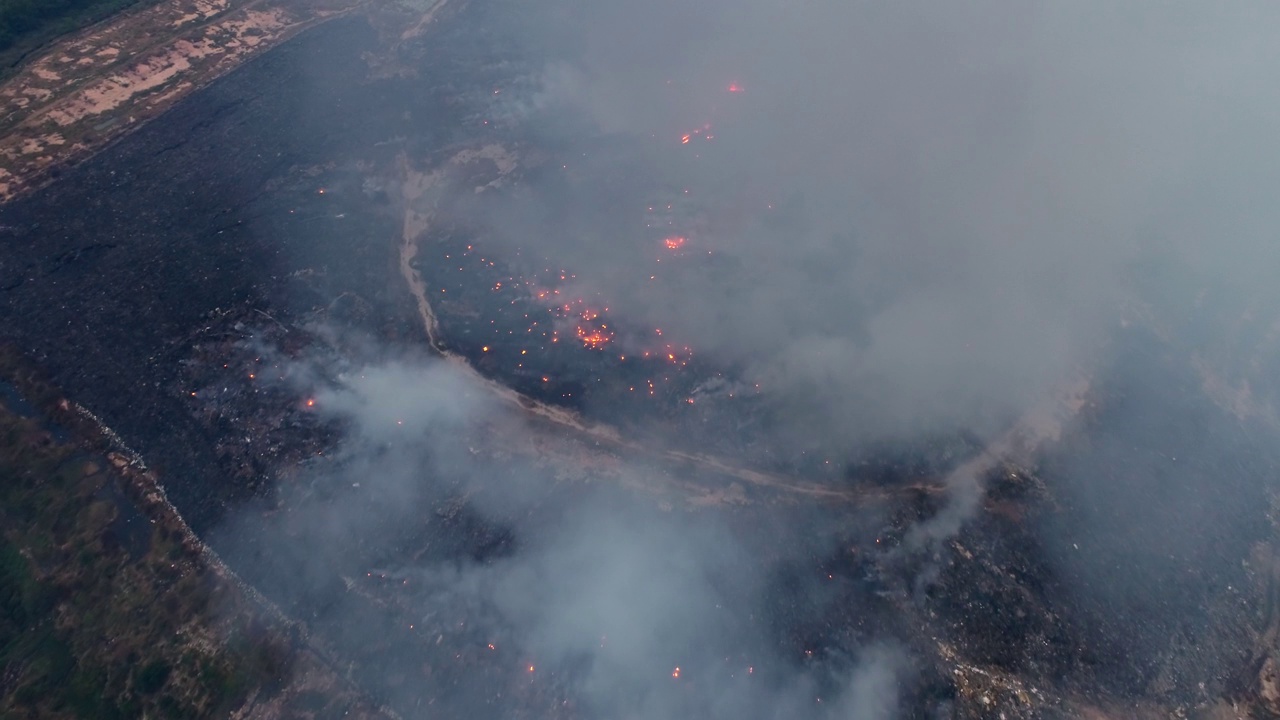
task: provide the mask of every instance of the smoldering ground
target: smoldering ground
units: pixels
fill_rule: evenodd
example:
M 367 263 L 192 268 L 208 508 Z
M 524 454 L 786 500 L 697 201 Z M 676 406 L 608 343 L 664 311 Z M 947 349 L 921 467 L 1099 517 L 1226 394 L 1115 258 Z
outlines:
M 578 291 L 602 296 L 616 313 L 746 371 L 793 411 L 786 424 L 848 443 L 961 427 L 988 435 L 1075 371 L 1099 362 L 1109 332 L 1152 293 L 1136 288 L 1135 272 L 1165 262 L 1192 269 L 1191 276 L 1158 278 L 1160 292 L 1188 298 L 1213 281 L 1264 292 L 1280 254 L 1268 231 L 1276 219 L 1270 198 L 1280 179 L 1268 125 L 1280 102 L 1266 78 L 1280 59 L 1264 31 L 1276 9 L 1254 2 L 1223 13 L 1189 3 L 1128 5 L 987 2 L 943 9 L 927 3 L 754 2 L 551 3 L 511 33 L 547 59 L 538 90 L 504 90 L 495 108 L 522 107 L 519 132 L 558 151 L 548 170 L 511 195 L 484 194 L 481 205 L 457 204 L 454 213 L 528 255 L 541 253 L 575 272 Z M 688 236 L 687 258 L 664 256 L 659 245 L 665 234 Z M 662 217 L 670 202 L 694 217 Z
M 1096 387 L 1082 434 L 1124 426 L 1127 453 L 1112 444 L 1101 462 L 1093 445 L 1071 463 L 1053 465 L 1070 511 L 1040 530 L 1087 603 L 1099 600 L 1099 614 L 1147 613 L 1136 645 L 1160 655 L 1169 645 L 1151 638 L 1206 611 L 1204 588 L 1185 584 L 1192 575 L 1221 590 L 1250 540 L 1266 534 L 1261 513 L 1277 467 L 1267 448 L 1276 431 L 1274 374 L 1280 302 L 1270 278 L 1280 263 L 1273 195 L 1280 186 L 1280 153 L 1268 137 L 1280 100 L 1266 78 L 1280 62 L 1262 27 L 1275 20 L 1276 8 L 1253 2 L 1222 13 L 1190 3 L 1111 5 L 988 2 L 944 9 L 925 3 L 813 3 L 799 6 L 762 3 L 567 3 L 524 36 L 550 57 L 540 94 L 528 106 L 528 130 L 559 150 L 558 178 L 458 212 L 514 245 L 543 252 L 574 268 L 581 293 L 601 293 L 622 317 L 636 317 L 759 380 L 784 410 L 777 438 L 818 436 L 853 455 L 881 438 L 912 445 L 933 432 L 968 432 L 994 442 L 1015 417 L 1074 377 L 1093 377 Z M 953 505 L 920 531 L 952 538 L 981 507 L 982 479 L 959 475 Z M 686 235 L 694 262 L 663 255 L 657 243 L 667 234 Z M 1107 556 L 1076 553 L 1067 538 L 1110 537 Z M 668 203 L 697 206 L 685 216 L 658 213 Z
M 1082 440 L 1045 460 L 1046 482 L 1066 512 L 1033 526 L 1031 535 L 1092 630 L 1062 646 L 1089 644 L 1083 677 L 1124 695 L 1160 688 L 1189 699 L 1224 688 L 1224 682 L 1184 668 L 1226 666 L 1239 651 L 1214 642 L 1240 629 L 1213 615 L 1211 596 L 1241 582 L 1240 557 L 1267 531 L 1266 498 L 1276 468 L 1264 441 L 1273 437 L 1277 299 L 1268 287 L 1280 247 L 1270 241 L 1278 164 L 1268 136 L 1276 108 L 1271 6 L 982 4 L 948 9 L 920 3 L 775 5 L 762 0 L 744 3 L 553 3 L 520 14 L 521 27 L 506 30 L 544 60 L 524 89 L 494 96 L 512 135 L 552 157 L 509 192 L 455 198 L 438 210 L 444 221 L 476 229 L 508 251 L 533 249 L 574 269 L 579 291 L 605 296 L 618 316 L 657 327 L 766 386 L 780 410 L 777 439 L 816 434 L 840 448 L 966 431 L 989 441 L 1034 402 L 1076 374 L 1094 378 L 1094 401 L 1073 438 L 1106 431 L 1111 441 Z M 221 542 L 231 560 L 299 615 L 354 644 L 378 637 L 359 664 L 389 696 L 450 711 L 518 699 L 530 715 L 755 717 L 892 717 L 915 674 L 914 655 L 894 632 L 846 637 L 815 666 L 777 639 L 778 596 L 818 618 L 831 611 L 820 583 L 781 588 L 732 516 L 659 510 L 605 488 L 561 483 L 545 465 L 494 460 L 468 437 L 529 437 L 444 365 L 414 362 L 350 376 L 320 405 L 348 425 L 351 437 L 331 459 L 310 469 L 277 512 L 245 514 Z M 840 533 L 809 518 L 779 517 L 775 528 L 801 558 L 820 557 Z M 927 545 L 938 557 L 983 507 L 983 478 L 967 478 L 964 495 Z M 401 584 L 395 603 L 360 591 L 364 582 Z M 668 233 L 687 235 L 688 257 L 661 254 Z M 687 208 L 653 221 L 664 201 Z M 621 471 L 641 486 L 649 467 Z M 1245 463 L 1223 481 L 1222 466 L 1241 457 Z M 871 533 L 884 518 L 849 521 Z

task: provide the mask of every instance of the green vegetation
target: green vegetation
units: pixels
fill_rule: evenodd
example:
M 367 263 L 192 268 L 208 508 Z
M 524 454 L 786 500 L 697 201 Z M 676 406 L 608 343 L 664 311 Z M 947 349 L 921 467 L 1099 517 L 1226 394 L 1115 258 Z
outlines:
M 26 377 L 10 384 L 11 359 L 0 357 L 0 382 L 21 390 L 42 412 L 28 419 L 4 409 L 4 393 L 0 393 L 0 667 L 6 674 L 0 686 L 0 718 L 46 718 L 225 717 L 253 696 L 260 700 L 275 695 L 290 672 L 295 647 L 278 628 L 267 622 L 236 588 L 212 571 L 197 552 L 185 545 L 180 528 L 164 523 L 164 516 L 139 516 L 137 493 L 94 444 L 92 437 L 49 387 Z M 79 444 L 55 441 L 51 422 L 81 438 Z M 131 515 L 145 529 L 132 535 L 119 521 Z
M 132 6 L 153 3 L 158 0 L 0 0 L 0 77 L 7 75 L 27 55 L 57 37 L 91 24 Z

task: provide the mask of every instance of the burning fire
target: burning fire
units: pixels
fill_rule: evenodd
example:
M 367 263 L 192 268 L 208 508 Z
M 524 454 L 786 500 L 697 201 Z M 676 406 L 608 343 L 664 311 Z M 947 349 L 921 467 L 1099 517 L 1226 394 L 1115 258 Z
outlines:
M 556 315 L 563 318 L 573 318 L 575 322 L 574 332 L 577 338 L 589 349 L 599 349 L 611 342 L 615 336 L 606 322 L 600 322 L 603 312 L 607 311 L 608 307 L 598 310 L 587 305 L 585 299 L 580 298 L 566 303 L 553 306 L 550 310 Z M 552 342 L 558 342 L 557 331 L 553 330 Z
M 700 137 L 707 140 L 713 140 L 715 135 L 711 132 L 712 124 L 708 122 L 703 124 L 702 126 L 692 131 L 681 134 L 681 144 L 687 145 L 694 139 Z
M 482 354 L 511 359 L 516 370 L 547 388 L 558 375 L 543 365 L 542 355 L 566 344 L 590 351 L 610 351 L 620 363 L 649 365 L 654 375 L 641 383 L 638 378 L 627 386 L 637 395 L 656 397 L 674 378 L 669 375 L 689 366 L 694 361 L 691 347 L 672 343 L 661 328 L 653 328 L 647 340 L 633 331 L 615 327 L 608 304 L 601 295 L 573 295 L 573 289 L 563 283 L 577 281 L 577 275 L 569 270 L 548 265 L 524 276 L 518 273 L 489 279 L 485 286 L 500 299 L 501 311 L 509 304 L 523 314 L 523 325 L 517 328 L 504 327 L 497 318 L 489 319 L 495 338 L 475 348 Z M 689 236 L 674 233 L 672 227 L 659 237 L 659 253 L 683 257 L 691 246 Z M 475 246 L 468 246 L 464 256 L 474 253 L 483 267 L 494 267 L 495 263 Z M 683 405 L 701 404 L 686 392 L 671 398 Z M 673 209 L 674 203 L 663 202 L 668 209 Z M 658 209 L 658 203 L 652 203 L 650 211 Z M 707 125 L 694 133 L 706 131 Z M 510 343 L 504 346 L 499 338 Z
M 578 338 L 588 347 L 594 349 L 600 348 L 608 343 L 612 340 L 612 336 L 599 329 L 589 329 L 579 326 L 576 330 Z

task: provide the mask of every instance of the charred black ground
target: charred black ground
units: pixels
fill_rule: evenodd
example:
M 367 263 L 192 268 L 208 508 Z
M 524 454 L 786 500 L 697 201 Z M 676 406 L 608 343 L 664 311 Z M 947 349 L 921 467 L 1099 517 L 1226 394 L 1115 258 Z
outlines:
M 640 467 L 673 484 L 695 476 L 733 501 L 671 508 L 677 492 L 564 481 L 562 464 L 535 465 L 486 425 L 450 431 L 425 448 L 345 444 L 353 427 L 316 411 L 313 399 L 366 367 L 389 361 L 437 363 L 397 263 L 403 224 L 400 167 L 435 168 L 460 149 L 501 142 L 541 159 L 523 182 L 559 182 L 555 137 L 531 136 L 495 110 L 491 87 L 520 87 L 532 61 L 489 27 L 508 2 L 471 2 L 440 23 L 421 44 L 391 43 L 361 17 L 319 26 L 224 78 L 31 197 L 0 207 L 0 318 L 6 335 L 69 395 L 97 414 L 149 463 L 186 519 L 244 577 L 347 662 L 358 687 L 404 716 L 608 717 L 604 696 L 689 717 L 767 717 L 772 699 L 794 693 L 817 718 L 879 646 L 892 646 L 894 679 L 884 691 L 911 717 L 1070 717 L 1088 708 L 1106 717 L 1178 707 L 1209 716 L 1229 700 L 1265 715 L 1277 702 L 1257 680 L 1273 652 L 1274 581 L 1265 548 L 1273 536 L 1273 435 L 1235 419 L 1207 397 L 1188 348 L 1158 332 L 1116 330 L 1117 363 L 1101 372 L 1080 426 L 1028 463 L 998 463 L 984 471 L 980 511 L 953 537 L 917 543 L 911 529 L 947 510 L 946 477 L 982 452 L 981 439 L 959 432 L 840 456 L 818 443 L 770 444 L 786 409 L 763 401 L 738 368 L 609 312 L 596 299 L 571 296 L 572 258 L 510 253 L 462 222 L 433 228 L 415 260 L 440 316 L 440 344 L 504 386 L 617 428 L 635 444 L 695 451 L 831 489 L 838 500 L 801 498 L 690 462 L 687 466 L 575 435 L 555 452 Z M 643 669 L 676 680 L 655 694 L 649 679 L 625 679 L 595 695 L 583 686 L 604 661 L 589 654 L 537 659 L 506 608 L 457 588 L 456 576 L 487 578 L 554 541 L 555 530 L 581 522 L 581 510 L 630 516 L 646 537 L 703 525 L 725 527 L 762 580 L 756 589 L 730 564 L 704 578 L 708 597 L 727 599 L 712 627 L 667 638 L 671 665 Z M 433 469 L 429 488 L 396 507 L 370 499 L 351 478 L 387 459 Z M 509 508 L 472 486 L 471 477 L 524 477 L 547 492 Z M 471 451 L 466 473 L 439 459 L 443 447 Z M 1202 433 L 1225 433 L 1211 453 L 1184 452 Z M 361 508 L 355 520 L 320 522 L 330 507 Z M 1167 397 L 1167 407 L 1127 406 L 1133 395 Z M 702 257 L 690 272 L 732 272 Z M 644 188 L 659 206 L 672 188 Z M 705 694 L 708 687 L 733 689 L 732 699 Z M 701 619 L 708 609 L 670 608 Z

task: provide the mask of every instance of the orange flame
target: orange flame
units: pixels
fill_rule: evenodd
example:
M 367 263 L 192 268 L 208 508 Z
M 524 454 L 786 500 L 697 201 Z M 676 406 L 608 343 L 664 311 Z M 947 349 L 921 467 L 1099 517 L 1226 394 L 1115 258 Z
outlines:
M 597 349 L 605 345 L 612 340 L 612 336 L 606 332 L 601 330 L 579 326 L 576 330 L 577 337 L 588 347 L 593 349 Z

